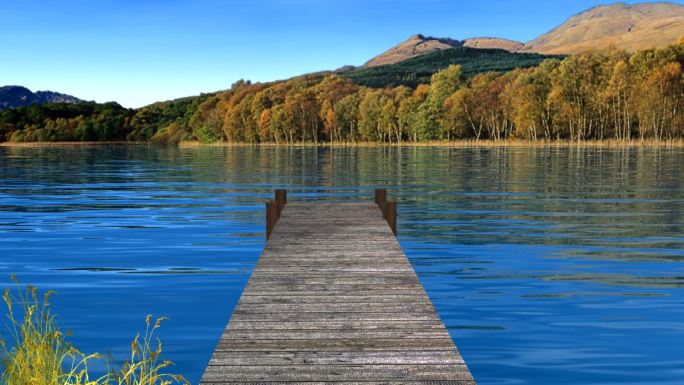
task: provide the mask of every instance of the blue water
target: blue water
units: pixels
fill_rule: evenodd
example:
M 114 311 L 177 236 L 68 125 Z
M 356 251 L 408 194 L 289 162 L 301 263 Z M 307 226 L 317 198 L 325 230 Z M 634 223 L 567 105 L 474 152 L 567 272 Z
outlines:
M 264 202 L 275 188 L 289 188 L 291 200 L 340 199 L 371 199 L 373 188 L 387 185 L 399 203 L 399 239 L 479 384 L 684 384 L 684 149 L 652 148 L 361 148 L 357 149 L 267 148 L 162 148 L 142 146 L 97 146 L 46 148 L 0 148 L 0 286 L 9 286 L 12 272 L 23 282 L 59 292 L 52 302 L 61 326 L 74 332 L 72 340 L 82 351 L 108 353 L 122 360 L 148 313 L 170 317 L 161 330 L 166 358 L 176 362 L 176 370 L 196 384 L 264 246 Z

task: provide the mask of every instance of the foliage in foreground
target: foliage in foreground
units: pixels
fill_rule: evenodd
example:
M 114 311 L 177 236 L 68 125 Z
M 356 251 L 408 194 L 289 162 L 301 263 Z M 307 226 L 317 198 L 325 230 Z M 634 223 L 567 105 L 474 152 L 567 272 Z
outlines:
M 4 340 L 0 339 L 2 359 L 2 373 L 0 380 L 0 385 L 157 385 L 188 384 L 182 376 L 164 373 L 164 369 L 174 364 L 161 360 L 162 344 L 154 335 L 164 318 L 160 318 L 152 322 L 151 315 L 147 317 L 145 335 L 137 335 L 133 341 L 129 359 L 116 369 L 108 362 L 109 373 L 97 378 L 91 378 L 88 365 L 95 360 L 104 359 L 98 354 L 85 355 L 67 341 L 65 334 L 60 331 L 55 316 L 51 311 L 49 300 L 53 292 L 46 292 L 41 299 L 36 288 L 31 286 L 22 289 L 14 277 L 17 284 L 16 295 L 9 288 L 4 291 L 3 299 L 7 307 L 8 329 L 11 345 Z

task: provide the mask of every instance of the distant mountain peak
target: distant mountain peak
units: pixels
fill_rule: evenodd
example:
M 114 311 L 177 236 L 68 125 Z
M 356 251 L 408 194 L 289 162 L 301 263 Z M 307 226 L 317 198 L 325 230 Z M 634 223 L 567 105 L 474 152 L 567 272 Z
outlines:
M 79 103 L 83 103 L 84 101 L 73 96 L 51 91 L 38 91 L 34 93 L 26 87 L 13 85 L 9 85 L 0 87 L 0 111 L 13 108 L 37 104 L 60 103 L 70 103 L 74 104 Z
M 419 56 L 433 52 L 446 49 L 462 47 L 464 42 L 448 38 L 438 38 L 426 36 L 422 34 L 415 34 L 405 41 L 367 62 L 363 67 L 373 67 L 397 63 Z

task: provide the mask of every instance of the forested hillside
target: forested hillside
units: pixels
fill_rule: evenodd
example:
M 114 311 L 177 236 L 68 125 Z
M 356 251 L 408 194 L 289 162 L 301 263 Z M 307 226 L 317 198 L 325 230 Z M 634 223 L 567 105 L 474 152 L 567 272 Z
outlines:
M 58 103 L 43 105 L 32 105 L 0 112 L 0 141 L 23 142 L 56 141 L 154 141 L 176 143 L 183 139 L 191 138 L 187 128 L 192 117 L 196 113 L 198 106 L 210 95 L 202 95 L 197 97 L 186 98 L 173 101 L 156 103 L 137 110 L 125 108 L 116 103 L 97 104 L 92 102 L 77 104 Z
M 63 140 L 151 140 L 165 142 L 196 140 L 207 142 L 273 143 L 378 141 L 391 143 L 465 139 L 591 140 L 668 139 L 684 138 L 684 42 L 661 49 L 654 49 L 631 53 L 615 50 L 574 55 L 563 59 L 549 59 L 532 68 L 520 68 L 505 72 L 485 72 L 473 75 L 467 66 L 452 65 L 432 75 L 428 84 L 421 84 L 414 88 L 404 85 L 375 88 L 364 86 L 338 74 L 326 73 L 303 76 L 284 81 L 265 84 L 240 81 L 224 92 L 157 104 L 137 110 L 127 110 L 115 104 L 54 105 L 25 107 L 0 113 L 0 139 L 16 141 Z
M 91 102 L 78 104 L 59 103 L 42 105 L 36 104 L 0 112 L 0 139 L 7 141 L 23 142 L 40 141 L 69 141 L 73 140 L 84 141 L 125 140 L 130 130 L 130 120 L 135 111 L 126 109 L 115 103 L 98 104 Z
M 343 77 L 351 79 L 358 84 L 375 88 L 404 85 L 414 88 L 421 84 L 429 83 L 434 73 L 451 65 L 457 64 L 461 66 L 464 77 L 471 77 L 477 74 L 491 71 L 504 72 L 519 68 L 526 68 L 536 66 L 546 59 L 553 58 L 562 58 L 558 56 L 549 56 L 530 53 L 513 53 L 498 49 L 478 49 L 466 47 L 461 47 L 436 51 L 393 64 L 369 67 L 363 67 L 344 73 Z

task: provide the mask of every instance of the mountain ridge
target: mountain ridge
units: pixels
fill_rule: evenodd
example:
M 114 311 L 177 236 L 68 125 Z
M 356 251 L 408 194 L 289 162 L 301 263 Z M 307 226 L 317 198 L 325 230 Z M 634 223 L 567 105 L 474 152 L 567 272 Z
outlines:
M 405 41 L 392 48 L 380 55 L 373 58 L 362 66 L 367 68 L 381 66 L 395 63 L 441 50 L 453 48 L 458 48 L 463 46 L 463 42 L 447 38 L 443 38 L 427 37 L 422 34 L 417 34 L 410 37 Z
M 68 103 L 73 104 L 84 103 L 85 101 L 70 95 L 51 91 L 41 91 L 33 92 L 26 87 L 14 85 L 9 85 L 5 86 L 0 86 L 0 111 L 13 108 L 37 104 L 60 103 Z
M 524 43 L 517 41 L 503 38 L 491 37 L 476 37 L 464 40 L 464 45 L 465 47 L 481 49 L 502 49 L 511 52 L 516 52 L 520 50 L 524 45 Z
M 421 34 L 413 35 L 407 40 L 368 61 L 364 66 L 366 68 L 397 63 L 440 50 L 463 47 L 503 49 L 510 52 L 518 52 L 560 55 L 573 54 L 593 50 L 615 48 L 633 52 L 637 50 L 652 48 L 661 48 L 675 42 L 684 35 L 684 5 L 670 2 L 636 3 L 632 4 L 618 2 L 610 4 L 595 6 L 572 16 L 558 26 L 534 39 L 524 43 L 503 38 L 491 37 L 478 37 L 461 40 L 430 37 Z M 445 45 L 445 41 L 453 42 Z

